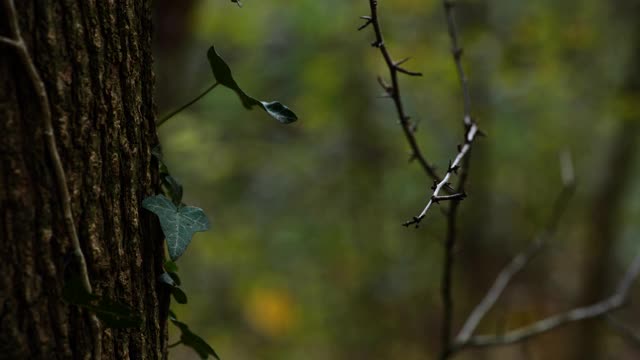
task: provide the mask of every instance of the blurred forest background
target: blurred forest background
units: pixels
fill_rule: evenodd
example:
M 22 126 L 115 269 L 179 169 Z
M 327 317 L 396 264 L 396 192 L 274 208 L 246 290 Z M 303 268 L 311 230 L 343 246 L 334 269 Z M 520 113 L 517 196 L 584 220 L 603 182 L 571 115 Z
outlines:
M 440 211 L 431 211 L 418 229 L 400 226 L 423 208 L 432 186 L 416 163 L 408 163 L 409 151 L 390 99 L 383 98 L 375 77 L 389 75 L 369 30 L 355 31 L 369 11 L 367 0 L 244 1 L 242 9 L 227 0 L 156 0 L 155 5 L 155 64 L 158 114 L 162 115 L 190 100 L 213 82 L 205 52 L 212 43 L 232 68 L 237 81 L 249 93 L 261 99 L 282 101 L 297 113 L 301 120 L 285 127 L 258 110 L 246 111 L 232 92 L 221 87 L 159 129 L 167 166 L 185 186 L 185 202 L 205 209 L 214 223 L 211 231 L 198 234 L 178 264 L 190 304 L 173 306 L 178 316 L 211 343 L 223 359 L 433 359 L 437 355 L 442 307 L 439 292 L 445 223 Z M 559 153 L 572 152 L 578 185 L 554 240 L 513 283 L 480 328 L 480 332 L 500 332 L 610 295 L 640 244 L 640 172 L 638 150 L 640 123 L 640 64 L 631 55 L 640 52 L 638 6 L 630 1 L 460 1 L 456 11 L 464 53 L 463 61 L 471 82 L 473 109 L 481 128 L 489 135 L 474 146 L 467 198 L 462 204 L 454 283 L 455 331 L 484 294 L 501 268 L 544 228 L 561 185 Z M 428 160 L 444 171 L 462 136 L 462 96 L 451 55 L 442 5 L 440 0 L 381 0 L 379 10 L 387 47 L 396 58 L 412 57 L 406 68 L 424 73 L 423 77 L 400 77 L 406 110 L 420 126 L 416 136 Z M 640 350 L 609 329 L 603 320 L 571 325 L 516 346 L 463 352 L 456 359 L 566 359 L 586 344 L 601 351 L 592 358 L 633 359 L 640 357 Z M 634 303 L 615 315 L 640 332 L 640 308 Z M 185 347 L 170 349 L 172 359 L 195 359 L 197 355 Z

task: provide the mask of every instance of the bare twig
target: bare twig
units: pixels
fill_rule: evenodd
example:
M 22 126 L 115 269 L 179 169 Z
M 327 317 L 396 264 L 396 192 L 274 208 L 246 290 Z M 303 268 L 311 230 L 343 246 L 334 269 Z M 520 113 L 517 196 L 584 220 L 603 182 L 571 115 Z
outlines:
M 575 177 L 571 158 L 569 152 L 563 152 L 560 157 L 562 179 L 564 185 L 556 199 L 547 225 L 542 233 L 531 243 L 527 249 L 512 259 L 510 263 L 501 271 L 493 284 L 483 299 L 474 309 L 467 319 L 458 335 L 456 339 L 456 343 L 463 344 L 468 341 L 473 334 L 480 322 L 486 315 L 502 294 L 514 276 L 518 274 L 544 246 L 548 240 L 554 236 L 556 232 L 558 223 L 565 211 L 567 203 L 575 188 Z
M 502 335 L 485 335 L 473 336 L 463 343 L 454 343 L 454 349 L 458 350 L 473 347 L 475 348 L 515 344 L 573 322 L 596 318 L 610 313 L 624 306 L 628 299 L 629 290 L 640 272 L 640 253 L 635 258 L 613 294 L 611 296 L 591 305 L 574 309 L 567 312 L 552 316 L 523 327 L 510 331 Z
M 435 203 L 434 198 L 438 197 L 440 192 L 448 183 L 452 173 L 456 173 L 461 165 L 466 166 L 462 162 L 463 158 L 470 152 L 471 146 L 476 137 L 482 134 L 471 114 L 471 101 L 470 90 L 467 77 L 461 62 L 463 51 L 459 44 L 457 27 L 455 21 L 453 10 L 455 3 L 450 0 L 444 0 L 443 3 L 451 45 L 451 53 L 453 58 L 463 94 L 464 109 L 463 122 L 465 129 L 464 143 L 458 147 L 458 153 L 453 161 L 450 165 L 445 176 L 437 185 L 427 204 L 420 214 L 405 222 L 403 226 L 409 226 L 413 224 L 417 226 L 425 216 L 430 207 Z M 461 177 L 459 190 L 464 191 L 464 182 Z M 456 211 L 451 211 L 450 216 L 454 215 Z
M 383 89 L 386 93 L 394 102 L 399 120 L 406 138 L 410 146 L 412 153 L 410 157 L 411 160 L 417 160 L 427 175 L 436 180 L 440 179 L 436 172 L 434 167 L 428 163 L 418 145 L 414 135 L 414 127 L 405 112 L 401 98 L 398 77 L 398 72 L 413 76 L 420 76 L 423 74 L 405 69 L 399 66 L 409 59 L 404 59 L 400 61 L 394 62 L 391 57 L 385 45 L 378 17 L 377 8 L 378 0 L 369 0 L 371 15 L 360 17 L 366 22 L 357 29 L 361 30 L 372 24 L 375 35 L 375 40 L 371 45 L 379 49 L 383 57 L 388 68 L 391 81 L 390 85 L 383 84 L 383 82 L 379 80 Z
M 466 343 L 476 329 L 481 320 L 483 319 L 499 298 L 515 275 L 519 273 L 542 248 L 545 243 L 545 239 L 538 237 L 526 250 L 515 257 L 512 260 L 500 273 L 491 287 L 483 299 L 474 309 L 464 324 L 456 339 L 456 343 Z
M 640 332 L 638 332 L 613 316 L 607 314 L 606 319 L 607 324 L 615 331 L 619 334 L 637 347 L 640 347 Z
M 16 51 L 25 68 L 34 88 L 42 112 L 44 133 L 47 149 L 52 161 L 67 232 L 71 239 L 74 250 L 74 254 L 79 264 L 83 287 L 87 292 L 92 293 L 92 288 L 90 282 L 85 258 L 81 248 L 72 213 L 71 200 L 62 162 L 58 152 L 52 122 L 52 117 L 49 100 L 44 83 L 30 54 L 21 32 L 18 22 L 18 14 L 13 0 L 4 0 L 4 5 L 8 18 L 9 31 L 12 38 L 0 37 L 0 42 L 12 46 Z M 100 359 L 102 350 L 100 323 L 94 313 L 90 315 L 94 339 L 94 359 Z

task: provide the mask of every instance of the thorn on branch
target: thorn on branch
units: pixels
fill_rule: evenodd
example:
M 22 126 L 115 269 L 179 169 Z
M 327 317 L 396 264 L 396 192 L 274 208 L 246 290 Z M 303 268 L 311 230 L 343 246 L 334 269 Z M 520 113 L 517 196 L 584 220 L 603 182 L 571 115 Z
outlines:
M 394 66 L 398 66 L 406 62 L 411 58 L 409 57 L 407 57 L 403 59 L 393 63 Z
M 371 45 L 373 47 L 379 48 L 383 46 L 383 42 L 379 40 L 376 40 L 372 42 Z
M 449 162 L 448 172 L 453 172 L 451 173 L 457 174 L 457 170 L 461 167 L 458 165 L 452 166 L 452 163 L 450 159 Z
M 393 87 L 385 82 L 382 78 L 383 77 L 378 76 L 377 78 L 378 82 L 383 89 L 387 94 L 391 95 L 393 91 Z
M 373 21 L 372 21 L 371 17 L 367 16 L 361 16 L 361 18 L 366 20 L 367 21 L 356 30 L 360 31 L 364 29 L 371 24 L 372 24 Z
M 401 225 L 408 227 L 414 224 L 415 224 L 415 228 L 419 228 L 419 224 L 422 219 L 422 217 L 414 216 L 412 219 L 412 220 L 407 221 Z
M 401 73 L 411 76 L 422 76 L 422 73 L 420 72 L 416 72 L 407 70 L 397 65 L 394 65 L 395 70 Z
M 432 198 L 431 198 L 434 203 L 439 204 L 440 201 L 459 201 L 465 199 L 467 196 L 466 192 L 463 191 L 463 192 L 450 195 L 432 196 Z

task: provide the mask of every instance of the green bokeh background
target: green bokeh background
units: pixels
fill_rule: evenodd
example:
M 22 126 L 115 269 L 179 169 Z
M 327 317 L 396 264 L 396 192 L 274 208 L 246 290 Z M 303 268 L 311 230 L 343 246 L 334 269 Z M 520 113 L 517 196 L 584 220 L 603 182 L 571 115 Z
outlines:
M 368 1 L 246 0 L 242 9 L 226 0 L 156 1 L 156 81 L 158 114 L 162 115 L 190 100 L 214 81 L 205 54 L 212 42 L 231 67 L 242 89 L 260 99 L 281 101 L 296 112 L 300 120 L 285 127 L 258 110 L 246 111 L 232 91 L 221 87 L 159 129 L 165 159 L 173 175 L 185 185 L 185 203 L 204 208 L 213 223 L 212 231 L 197 234 L 178 264 L 189 304 L 171 306 L 181 320 L 209 341 L 223 359 L 434 359 L 438 349 L 441 304 L 439 294 L 445 224 L 440 209 L 434 208 L 418 230 L 400 225 L 422 210 L 432 185 L 417 163 L 408 163 L 409 151 L 390 99 L 383 98 L 376 76 L 389 77 L 370 30 L 355 31 L 369 11 Z M 457 14 L 464 54 L 463 61 L 471 82 L 473 112 L 487 136 L 474 147 L 467 199 L 462 203 L 454 282 L 456 330 L 483 294 L 501 267 L 543 229 L 562 184 L 558 154 L 571 152 L 579 185 L 550 247 L 536 259 L 509 290 L 479 329 L 483 332 L 499 332 L 581 304 L 584 284 L 595 284 L 606 296 L 638 249 L 640 194 L 638 161 L 639 97 L 628 85 L 638 66 L 631 55 L 640 47 L 637 13 L 624 10 L 632 1 L 460 1 Z M 450 46 L 441 2 L 432 0 L 380 1 L 381 20 L 387 46 L 395 59 L 412 56 L 406 67 L 425 75 L 399 78 L 405 107 L 419 127 L 416 137 L 428 160 L 443 172 L 463 136 L 461 92 L 449 50 Z M 579 326 L 570 326 L 522 345 L 464 353 L 459 359 L 563 359 L 580 343 Z M 640 353 L 602 325 L 598 338 L 606 352 L 618 359 L 634 358 Z M 621 318 L 640 329 L 640 311 L 632 305 Z M 172 359 L 196 359 L 194 352 L 177 346 L 169 351 Z M 601 279 L 590 278 L 593 261 L 603 261 L 608 269 Z M 630 145 L 618 164 L 613 159 L 624 142 Z M 607 238 L 589 240 L 608 225 Z M 598 220 L 612 217 L 612 225 Z M 179 335 L 171 330 L 171 343 Z

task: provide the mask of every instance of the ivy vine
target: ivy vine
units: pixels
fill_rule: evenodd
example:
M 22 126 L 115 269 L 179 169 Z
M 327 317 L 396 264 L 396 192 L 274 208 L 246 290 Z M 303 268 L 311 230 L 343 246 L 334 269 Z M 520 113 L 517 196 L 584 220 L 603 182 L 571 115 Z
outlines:
M 158 217 L 166 242 L 169 259 L 165 260 L 163 274 L 159 277 L 158 281 L 168 288 L 173 299 L 179 304 L 188 304 L 188 298 L 185 292 L 180 288 L 181 283 L 176 262 L 185 252 L 195 233 L 206 231 L 211 227 L 209 219 L 202 209 L 182 203 L 183 187 L 170 173 L 163 159 L 162 148 L 159 146 L 153 149 L 152 154 L 158 162 L 161 181 L 161 193 L 145 198 L 142 203 L 142 207 L 152 212 Z M 207 52 L 207 56 L 215 81 L 202 93 L 192 100 L 158 120 L 157 127 L 161 125 L 205 96 L 219 85 L 229 88 L 237 94 L 243 106 L 249 110 L 257 106 L 279 122 L 285 124 L 292 123 L 298 119 L 295 113 L 286 106 L 276 101 L 262 101 L 250 96 L 242 90 L 234 79 L 230 68 L 212 45 Z M 180 340 L 173 344 L 169 345 L 169 349 L 180 344 L 194 349 L 202 359 L 206 359 L 210 356 L 220 359 L 213 348 L 201 337 L 192 332 L 187 325 L 179 320 L 173 311 L 169 309 L 169 319 L 181 332 Z

